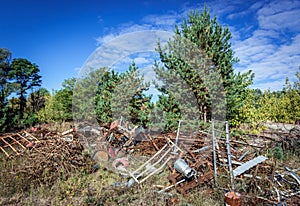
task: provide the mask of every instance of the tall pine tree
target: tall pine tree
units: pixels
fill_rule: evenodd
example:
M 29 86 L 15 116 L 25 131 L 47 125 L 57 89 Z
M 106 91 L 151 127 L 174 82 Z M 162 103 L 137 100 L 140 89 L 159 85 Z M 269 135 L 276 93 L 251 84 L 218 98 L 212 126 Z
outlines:
M 180 28 L 176 27 L 173 39 L 169 41 L 166 47 L 163 49 L 159 43 L 157 49 L 164 67 L 155 67 L 158 79 L 164 79 L 167 75 L 163 74 L 171 71 L 177 73 L 183 81 L 189 85 L 192 92 L 197 100 L 201 120 L 206 121 L 212 117 L 212 112 L 219 110 L 225 110 L 222 104 L 214 105 L 218 103 L 218 99 L 222 100 L 225 94 L 227 111 L 226 118 L 230 120 L 234 117 L 234 114 L 238 112 L 238 108 L 242 105 L 243 98 L 246 94 L 247 87 L 252 83 L 253 75 L 251 71 L 242 74 L 238 73 L 234 73 L 233 64 L 239 61 L 234 57 L 230 42 L 231 34 L 227 27 L 223 28 L 217 21 L 216 17 L 211 18 L 209 10 L 205 7 L 203 12 L 193 11 L 189 14 L 187 19 L 183 21 Z M 217 83 L 222 81 L 222 84 Z
M 10 66 L 9 77 L 15 81 L 17 85 L 17 92 L 19 95 L 20 100 L 19 115 L 20 119 L 23 119 L 23 116 L 26 105 L 26 95 L 28 91 L 34 87 L 40 86 L 42 81 L 40 76 L 39 73 L 40 71 L 37 65 L 33 63 L 26 59 L 21 58 L 17 58 L 12 60 L 12 62 Z

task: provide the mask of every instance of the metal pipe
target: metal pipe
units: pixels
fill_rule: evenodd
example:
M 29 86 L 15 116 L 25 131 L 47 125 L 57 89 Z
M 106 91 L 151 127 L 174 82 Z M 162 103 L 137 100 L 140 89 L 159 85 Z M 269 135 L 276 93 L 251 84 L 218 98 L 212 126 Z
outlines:
M 178 146 L 178 140 L 180 131 L 180 127 L 181 123 L 183 120 L 179 120 L 178 128 L 175 142 L 176 146 Z M 177 149 L 175 149 L 174 152 L 177 152 Z
M 213 148 L 213 159 L 214 175 L 214 182 L 216 187 L 218 186 L 217 179 L 217 172 L 216 157 L 216 140 L 215 135 L 214 124 L 214 120 L 212 120 L 212 134 L 213 142 L 212 140 Z
M 230 143 L 229 128 L 228 121 L 225 122 L 226 126 L 226 140 L 227 150 L 228 160 L 228 164 L 230 175 L 230 180 L 232 189 L 234 190 L 234 179 L 232 166 L 231 157 L 230 147 Z
M 187 180 L 185 179 L 183 179 L 175 183 L 175 185 L 173 184 L 159 191 L 158 192 L 158 193 L 162 193 L 171 188 Z

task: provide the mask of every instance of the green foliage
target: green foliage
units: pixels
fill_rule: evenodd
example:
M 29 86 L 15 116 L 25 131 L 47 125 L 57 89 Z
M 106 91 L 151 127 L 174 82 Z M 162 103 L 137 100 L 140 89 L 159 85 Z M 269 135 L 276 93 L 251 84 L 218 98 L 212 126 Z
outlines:
M 148 88 L 149 84 L 143 82 L 143 76 L 139 76 L 138 68 L 133 62 L 129 67 L 129 68 L 126 72 L 121 74 L 117 73 L 113 70 L 111 71 L 105 70 L 96 92 L 96 114 L 98 121 L 102 124 L 106 124 L 112 122 L 113 120 L 121 118 L 121 116 L 136 125 L 142 125 L 146 127 L 149 121 L 150 108 L 153 106 L 151 102 L 151 95 L 149 96 L 144 93 Z
M 75 77 L 74 78 L 66 79 L 62 84 L 63 88 L 57 91 L 58 92 L 53 92 L 52 96 L 50 96 L 47 92 L 44 97 L 45 99 L 45 107 L 41 109 L 38 113 L 37 117 L 41 122 L 68 121 L 72 120 L 73 116 L 72 115 L 72 106 L 73 92 L 76 81 Z
M 36 113 L 41 109 L 45 107 L 45 101 L 46 101 L 45 97 L 49 95 L 49 91 L 44 88 L 41 88 L 36 91 L 32 92 L 27 99 L 26 109 L 26 113 Z
M 300 81 L 300 78 L 295 82 L 293 86 L 292 86 L 287 77 L 283 90 L 278 92 L 274 92 L 266 91 L 262 96 L 262 97 L 258 103 L 259 105 L 257 112 L 264 117 L 263 121 L 269 120 L 274 122 L 293 123 L 300 115 L 300 92 L 297 87 Z M 299 73 L 297 71 L 296 75 Z
M 243 105 L 239 108 L 237 113 L 235 115 L 231 120 L 231 124 L 235 126 L 239 126 L 243 123 L 249 124 L 248 125 L 252 131 L 258 129 L 257 126 L 256 128 L 258 122 L 262 121 L 262 117 L 264 117 L 259 113 L 257 111 L 257 97 L 255 91 L 256 90 L 248 89 L 244 101 Z
M 283 152 L 282 147 L 278 146 L 274 148 L 273 151 L 273 155 L 275 159 L 280 160 L 283 158 Z
M 211 18 L 209 10 L 205 6 L 204 11 L 201 13 L 195 11 L 190 13 L 188 20 L 184 22 L 182 26 L 183 30 L 183 35 L 187 38 L 196 43 L 201 49 L 205 50 L 208 58 L 210 58 L 213 63 L 217 68 L 220 75 L 221 75 L 224 89 L 226 93 L 227 113 L 227 119 L 231 120 L 234 115 L 236 114 L 238 109 L 241 105 L 243 101 L 247 87 L 252 84 L 252 81 L 254 76 L 251 71 L 242 74 L 240 73 L 234 74 L 233 64 L 239 61 L 234 57 L 230 42 L 231 34 L 228 27 L 223 28 L 217 21 L 216 17 Z
M 112 110 L 114 118 L 120 118 L 121 116 L 128 120 L 130 120 L 133 124 L 137 125 L 141 125 L 145 127 L 148 126 L 150 109 L 154 106 L 152 104 L 150 101 L 153 95 L 146 95 L 144 91 L 147 91 L 149 87 L 149 83 L 144 83 L 144 77 L 138 72 L 138 68 L 133 61 L 129 68 L 124 74 L 121 74 L 122 81 L 118 83 L 118 84 L 113 93 L 112 100 Z
M 7 129 L 10 125 L 11 120 L 10 115 L 10 111 L 7 105 L 8 105 L 8 101 L 7 99 L 10 94 L 11 94 L 12 90 L 11 85 L 8 78 L 9 64 L 11 57 L 11 52 L 8 50 L 4 48 L 0 48 L 0 131 L 3 131 Z
M 159 80 L 167 82 L 168 85 L 172 84 L 176 84 L 173 76 L 178 75 L 175 79 L 182 82 L 182 85 L 186 84 L 190 88 L 178 89 L 177 93 L 182 95 L 191 92 L 196 99 L 197 109 L 199 114 L 198 118 L 203 121 L 207 121 L 213 118 L 225 119 L 222 114 L 225 110 L 227 105 L 227 118 L 230 119 L 237 116 L 239 109 L 242 105 L 247 92 L 247 87 L 252 83 L 253 75 L 251 71 L 244 73 L 234 73 L 233 64 L 239 60 L 233 56 L 233 51 L 230 44 L 231 34 L 227 26 L 224 28 L 217 22 L 216 17 L 211 18 L 209 10 L 205 7 L 203 12 L 193 11 L 189 14 L 187 19 L 182 22 L 180 29 L 176 27 L 173 40 L 169 41 L 166 47 L 163 49 L 159 43 L 157 49 L 164 67 L 155 66 L 155 71 Z M 181 115 L 186 114 L 182 110 Z
M 151 127 L 157 127 L 161 129 L 165 132 L 175 131 L 176 130 L 178 126 L 178 122 L 180 119 L 181 115 L 178 101 L 170 94 L 161 94 L 163 95 L 159 95 L 159 98 L 155 105 L 153 110 L 151 114 Z
M 12 91 L 10 87 L 10 84 L 8 76 L 10 60 L 11 58 L 11 52 L 8 50 L 4 48 L 0 48 L 0 105 L 2 109 L 4 105 L 7 99 L 6 99 L 10 94 Z
M 238 112 L 231 121 L 233 125 L 239 126 L 244 123 L 248 124 L 248 129 L 253 133 L 259 132 L 262 128 L 263 129 L 260 123 L 268 121 L 286 123 L 294 123 L 300 116 L 300 91 L 298 86 L 300 81 L 299 71 L 295 74 L 298 80 L 291 84 L 288 77 L 282 91 L 274 91 L 276 92 L 266 91 L 262 92 L 259 90 L 248 89 L 244 99 L 243 104 L 238 110 Z
M 92 122 L 96 124 L 95 118 L 96 119 L 97 102 L 96 97 L 97 99 L 97 89 L 100 83 L 101 82 L 105 82 L 106 80 L 102 81 L 101 78 L 105 78 L 106 72 L 107 72 L 107 68 L 101 68 L 97 70 L 90 68 L 89 71 L 76 80 L 76 84 L 74 88 L 73 97 L 73 116 L 75 121 L 80 123 L 81 122 L 87 121 Z M 107 101 L 107 104 L 102 106 L 108 107 L 109 103 Z
M 96 103 L 95 110 L 97 118 L 100 124 L 103 124 L 112 122 L 113 120 L 112 105 L 111 107 L 112 101 L 112 97 L 114 90 L 118 84 L 120 82 L 121 82 L 124 77 L 120 75 L 113 70 L 111 72 L 106 69 L 102 71 L 103 75 L 101 81 L 98 86 L 96 93 L 96 100 L 95 98 Z M 119 101 L 121 102 L 122 100 L 120 97 Z

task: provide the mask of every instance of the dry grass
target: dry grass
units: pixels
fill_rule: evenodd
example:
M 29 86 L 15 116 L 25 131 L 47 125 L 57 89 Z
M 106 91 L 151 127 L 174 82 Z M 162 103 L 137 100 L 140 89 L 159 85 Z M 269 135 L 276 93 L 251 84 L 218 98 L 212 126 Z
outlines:
M 1 174 L 3 174 L 0 178 L 1 184 L 3 189 L 0 192 L 0 205 L 86 205 L 84 206 L 93 205 L 205 205 L 224 205 L 224 190 L 214 190 L 205 187 L 205 185 L 189 192 L 187 196 L 185 197 L 177 193 L 173 190 L 171 192 L 173 196 L 156 193 L 157 188 L 152 186 L 160 183 L 169 175 L 167 169 L 159 175 L 154 176 L 144 183 L 140 185 L 136 185 L 130 188 L 110 186 L 114 183 L 119 182 L 126 182 L 127 179 L 112 171 L 102 168 L 95 172 L 91 173 L 87 173 L 79 170 L 74 172 L 66 179 L 63 173 L 58 174 L 57 179 L 52 185 L 42 184 L 36 185 L 31 182 L 26 182 L 27 179 L 21 176 L 9 176 L 3 172 L 5 167 L 12 167 L 16 164 L 19 164 L 22 159 L 6 160 L 2 155 L 1 160 Z M 219 178 L 219 184 L 227 184 L 228 179 Z M 294 156 L 290 160 L 297 164 L 300 160 Z M 284 159 L 279 166 L 285 166 Z M 254 202 L 258 205 L 259 200 Z M 248 201 L 249 205 L 251 205 L 251 201 Z M 261 200 L 261 205 L 265 204 Z M 243 184 L 238 187 L 242 188 Z
M 57 179 L 52 185 L 46 184 L 35 184 L 31 182 L 24 176 L 16 176 L 9 174 L 0 177 L 1 184 L 5 189 L 0 190 L 0 205 L 79 205 L 153 205 L 221 205 L 223 201 L 216 201 L 213 195 L 207 196 L 204 190 L 194 190 L 185 198 L 173 191 L 173 196 L 159 194 L 154 190 L 158 189 L 152 186 L 155 185 L 166 179 L 167 174 L 167 170 L 159 175 L 155 176 L 147 181 L 143 184 L 134 186 L 130 188 L 110 186 L 114 183 L 119 182 L 125 182 L 128 180 L 117 173 L 103 168 L 93 173 L 86 173 L 82 171 L 76 171 L 69 177 L 65 179 L 63 172 L 57 174 Z M 6 167 L 11 167 L 23 161 L 22 157 L 11 160 L 4 160 L 6 157 L 1 157 L 1 171 L 2 175 Z M 47 177 L 39 177 L 42 179 Z

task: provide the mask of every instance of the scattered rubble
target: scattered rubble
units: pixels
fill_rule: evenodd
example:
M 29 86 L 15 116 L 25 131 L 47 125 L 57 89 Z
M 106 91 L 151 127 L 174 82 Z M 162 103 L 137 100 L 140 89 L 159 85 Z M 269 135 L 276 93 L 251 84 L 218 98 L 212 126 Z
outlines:
M 215 130 L 213 124 L 210 131 L 202 131 L 188 135 L 179 133 L 180 127 L 176 133 L 160 134 L 159 129 L 146 129 L 135 126 L 130 127 L 123 119 L 112 122 L 109 128 L 89 126 L 82 126 L 76 130 L 73 128 L 62 133 L 52 132 L 45 130 L 34 129 L 12 134 L 6 134 L 0 137 L 0 149 L 9 159 L 19 155 L 26 155 L 30 161 L 24 165 L 22 171 L 17 167 L 9 171 L 16 174 L 25 172 L 30 180 L 42 175 L 46 169 L 49 173 L 48 178 L 42 181 L 53 182 L 55 177 L 50 175 L 63 170 L 69 175 L 74 168 L 85 167 L 88 161 L 85 152 L 95 161 L 94 169 L 99 169 L 99 165 L 120 173 L 123 177 L 127 177 L 127 182 L 114 184 L 114 186 L 127 188 L 145 182 L 153 176 L 165 171 L 169 171 L 167 177 L 156 191 L 160 195 L 179 193 L 187 197 L 190 190 L 204 185 L 208 188 L 218 188 L 226 192 L 224 199 L 228 205 L 240 205 L 244 202 L 258 200 L 272 205 L 287 202 L 292 204 L 300 200 L 300 188 L 299 165 L 291 165 L 285 168 L 276 167 L 272 160 L 274 159 L 270 152 L 270 148 L 281 145 L 283 150 L 289 149 L 297 152 L 300 148 L 296 147 L 300 140 L 300 131 L 298 127 L 287 127 L 276 133 L 274 128 L 257 136 L 249 136 L 229 137 L 229 130 L 223 131 Z

